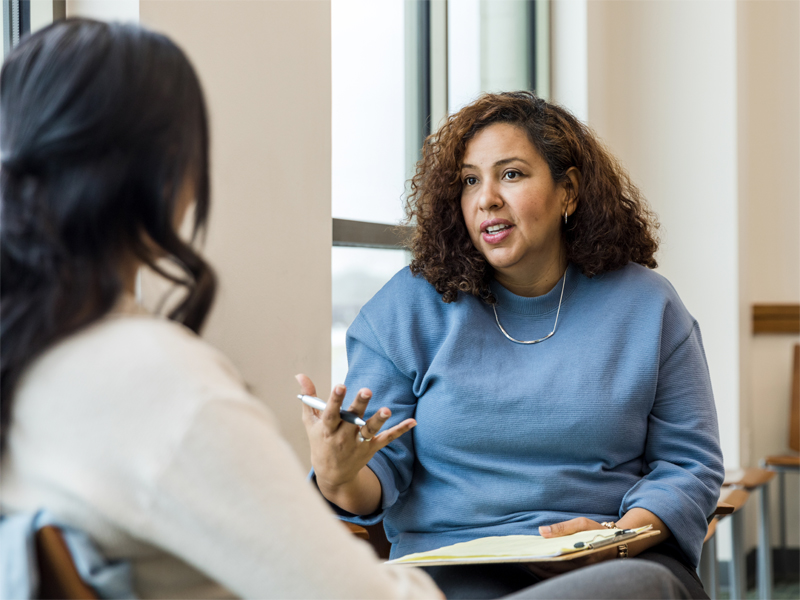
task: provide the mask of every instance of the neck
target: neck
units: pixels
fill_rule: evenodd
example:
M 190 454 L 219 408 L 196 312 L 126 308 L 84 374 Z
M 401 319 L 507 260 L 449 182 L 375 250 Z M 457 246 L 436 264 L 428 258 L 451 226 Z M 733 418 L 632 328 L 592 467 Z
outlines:
M 566 259 L 561 252 L 556 260 L 549 261 L 549 263 L 537 269 L 527 270 L 523 273 L 505 272 L 496 271 L 494 275 L 495 280 L 515 295 L 526 297 L 535 297 L 543 295 L 551 291 L 563 276 L 567 266 Z
M 142 263 L 137 259 L 131 259 L 133 260 L 126 261 L 120 268 L 119 274 L 123 285 L 123 291 L 128 294 L 135 296 L 136 292 L 136 283 L 138 271 Z

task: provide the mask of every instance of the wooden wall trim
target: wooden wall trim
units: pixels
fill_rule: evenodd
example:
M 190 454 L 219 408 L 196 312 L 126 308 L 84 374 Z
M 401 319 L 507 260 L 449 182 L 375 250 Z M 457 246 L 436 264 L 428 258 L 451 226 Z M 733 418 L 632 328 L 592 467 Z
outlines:
M 800 334 L 800 304 L 754 304 L 752 316 L 754 334 L 770 333 L 785 334 Z

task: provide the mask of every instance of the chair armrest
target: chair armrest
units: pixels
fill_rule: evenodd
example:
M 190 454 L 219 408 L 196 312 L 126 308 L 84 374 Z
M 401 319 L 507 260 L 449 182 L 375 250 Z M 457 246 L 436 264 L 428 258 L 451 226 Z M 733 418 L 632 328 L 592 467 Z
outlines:
M 369 533 L 364 527 L 347 522 L 343 522 L 350 532 L 357 537 L 364 540 L 369 541 L 370 538 Z
M 59 529 L 53 526 L 45 526 L 38 530 L 35 536 L 36 553 L 40 576 L 39 598 L 61 598 L 79 600 L 96 600 L 99 596 L 80 577 L 66 543 Z

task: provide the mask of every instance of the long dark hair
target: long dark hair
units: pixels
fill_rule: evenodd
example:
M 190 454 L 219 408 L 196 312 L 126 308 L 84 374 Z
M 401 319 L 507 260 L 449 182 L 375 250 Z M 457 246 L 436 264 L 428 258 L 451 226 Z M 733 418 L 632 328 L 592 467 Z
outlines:
M 169 316 L 198 332 L 213 302 L 216 283 L 212 269 L 176 231 L 176 205 L 188 181 L 195 192 L 194 237 L 203 231 L 209 211 L 208 124 L 200 82 L 183 52 L 167 38 L 134 25 L 110 24 L 83 19 L 69 19 L 54 24 L 25 39 L 8 56 L 0 74 L 0 329 L 0 348 L 0 450 L 4 448 L 15 385 L 30 362 L 51 344 L 102 317 L 114 306 L 124 288 L 120 268 L 137 260 L 186 289 L 186 295 Z M 166 257 L 181 274 L 168 273 L 156 262 Z

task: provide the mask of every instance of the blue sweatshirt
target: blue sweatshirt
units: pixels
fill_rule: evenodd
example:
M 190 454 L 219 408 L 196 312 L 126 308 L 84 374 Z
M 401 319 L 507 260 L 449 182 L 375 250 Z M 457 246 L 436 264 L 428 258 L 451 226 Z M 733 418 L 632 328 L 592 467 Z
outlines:
M 507 340 L 498 328 L 491 305 L 464 293 L 447 305 L 428 282 L 404 268 L 364 306 L 347 333 L 349 400 L 361 386 L 374 392 L 369 414 L 386 405 L 393 412 L 387 427 L 414 416 L 419 425 L 375 455 L 368 465 L 382 482 L 382 505 L 374 515 L 346 518 L 354 523 L 371 524 L 383 519 L 394 557 L 490 535 L 538 534 L 538 527 L 582 516 L 598 521 L 616 520 L 636 506 L 650 510 L 664 522 L 691 563 L 696 564 L 724 474 L 713 395 L 699 328 L 667 280 L 644 267 L 632 263 L 623 269 L 592 278 L 583 277 L 574 266 L 569 266 L 556 335 L 537 345 L 520 345 Z M 560 281 L 548 294 L 534 298 L 519 297 L 494 282 L 498 316 L 507 333 L 522 341 L 547 336 L 553 326 L 562 286 Z

